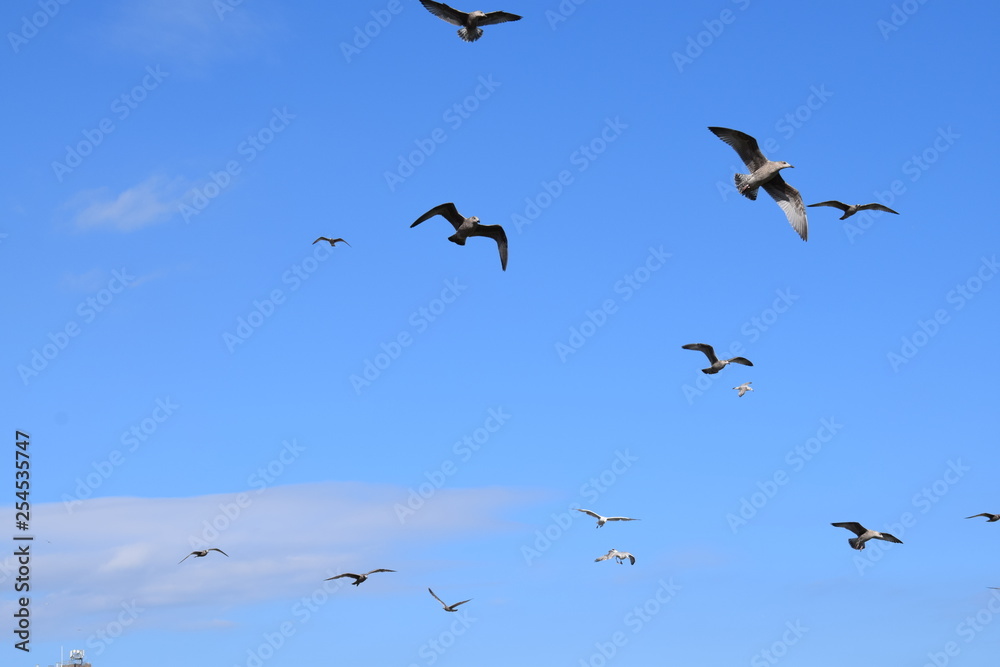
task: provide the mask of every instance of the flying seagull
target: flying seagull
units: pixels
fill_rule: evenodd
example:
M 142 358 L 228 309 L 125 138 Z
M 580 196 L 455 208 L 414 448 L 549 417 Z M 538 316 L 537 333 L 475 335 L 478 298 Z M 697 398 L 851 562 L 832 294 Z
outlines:
M 344 573 L 324 580 L 325 581 L 347 577 L 353 577 L 355 580 L 351 585 L 357 586 L 366 580 L 370 574 L 381 572 L 395 572 L 395 570 L 387 569 L 376 569 L 363 574 Z
M 974 515 L 969 517 L 966 517 L 967 519 L 979 517 L 986 517 L 988 522 L 993 522 L 1000 521 L 1000 514 L 981 513 L 981 514 Z
M 508 255 L 508 242 L 504 229 L 499 225 L 481 225 L 477 216 L 466 218 L 459 213 L 453 203 L 445 203 L 431 209 L 411 224 L 411 228 L 436 215 L 440 215 L 450 222 L 457 232 L 447 239 L 459 245 L 465 245 L 467 238 L 473 236 L 482 236 L 491 238 L 497 242 L 501 261 L 502 269 L 506 270 Z
M 858 536 L 855 538 L 849 538 L 849 543 L 851 547 L 857 550 L 863 550 L 867 541 L 871 539 L 878 539 L 890 542 L 902 544 L 902 541 L 890 534 L 886 533 L 882 533 L 864 528 L 860 523 L 854 522 L 842 522 L 840 523 L 832 523 L 831 526 L 846 528 Z
M 729 359 L 721 360 L 717 357 L 712 346 L 700 343 L 698 344 L 689 344 L 681 346 L 683 349 L 694 350 L 703 352 L 707 357 L 710 363 L 710 367 L 705 369 L 701 369 L 704 374 L 713 374 L 717 373 L 730 363 L 737 363 L 749 366 L 753 366 L 752 362 L 743 357 L 734 357 Z
M 843 220 L 851 216 L 860 211 L 867 210 L 874 210 L 897 214 L 897 212 L 883 205 L 876 203 L 872 203 L 860 205 L 848 205 L 834 200 L 808 205 L 810 207 L 826 206 L 838 208 L 845 213 L 839 220 Z
M 450 612 L 457 612 L 456 607 L 465 603 L 471 600 L 471 599 L 455 603 L 451 605 L 446 604 L 434 593 L 432 589 L 428 588 L 428 590 L 433 597 L 439 602 L 441 603 L 445 611 Z
M 616 559 L 619 564 L 623 564 L 625 559 L 629 559 L 630 563 L 634 565 L 636 559 L 630 552 L 621 552 L 615 549 L 611 549 L 608 553 L 595 559 L 595 562 L 598 562 L 611 559 L 612 558 Z
M 496 11 L 488 13 L 477 11 L 466 13 L 455 9 L 446 4 L 429 0 L 420 0 L 421 4 L 433 15 L 447 22 L 461 27 L 457 32 L 460 38 L 467 42 L 474 42 L 482 36 L 483 30 L 477 26 L 490 25 L 520 20 L 522 16 L 502 11 Z
M 587 509 L 578 509 L 575 511 L 579 511 L 597 519 L 597 528 L 601 527 L 608 521 L 633 521 L 638 519 L 623 517 L 605 517 Z
M 335 246 L 337 242 L 342 242 L 349 246 L 351 245 L 342 238 L 333 239 L 326 237 L 322 236 L 318 238 L 312 243 L 315 244 L 321 241 L 327 241 L 331 246 Z
M 216 551 L 228 557 L 226 553 L 220 549 L 216 548 L 209 548 L 209 549 L 197 551 L 198 550 L 194 551 L 189 554 L 177 564 L 183 563 L 182 562 L 192 555 L 198 558 L 207 556 L 209 551 Z
M 782 161 L 770 161 L 761 152 L 755 139 L 740 131 L 719 127 L 708 127 L 712 132 L 735 150 L 751 172 L 749 175 L 736 173 L 735 184 L 739 193 L 752 200 L 756 200 L 758 187 L 762 187 L 781 207 L 790 223 L 804 242 L 808 239 L 808 224 L 806 212 L 799 192 L 783 180 L 779 172 L 786 168 L 794 168 L 789 163 Z
M 755 391 L 750 386 L 753 382 L 747 382 L 732 388 L 738 391 L 738 397 L 742 397 L 745 393 Z

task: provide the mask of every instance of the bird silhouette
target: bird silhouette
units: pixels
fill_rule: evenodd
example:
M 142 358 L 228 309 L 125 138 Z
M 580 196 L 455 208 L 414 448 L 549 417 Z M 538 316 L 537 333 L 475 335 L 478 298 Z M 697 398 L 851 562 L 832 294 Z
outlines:
M 376 569 L 363 574 L 345 573 L 328 578 L 323 581 L 327 581 L 347 577 L 353 577 L 355 580 L 351 585 L 357 586 L 366 580 L 370 574 L 381 572 L 395 572 L 395 570 L 387 569 Z
M 808 237 L 808 224 L 806 212 L 799 191 L 785 182 L 780 175 L 780 170 L 794 167 L 785 161 L 770 161 L 762 153 L 756 140 L 751 136 L 733 129 L 718 127 L 707 128 L 735 150 L 751 172 L 750 174 L 735 174 L 734 180 L 738 192 L 751 200 L 756 200 L 758 188 L 763 187 L 782 209 L 791 225 L 805 242 Z
M 850 205 L 834 200 L 813 204 L 807 206 L 812 207 L 826 206 L 838 208 L 845 213 L 839 220 L 843 220 L 851 216 L 860 211 L 867 210 L 876 210 L 899 215 L 898 212 L 878 203 L 872 203 L 861 205 Z
M 433 597 L 443 606 L 445 611 L 450 612 L 455 612 L 458 610 L 455 608 L 470 601 L 471 599 L 455 603 L 451 605 L 448 605 L 435 594 L 432 589 L 428 588 L 428 590 Z
M 845 528 L 856 534 L 857 538 L 849 538 L 849 543 L 851 547 L 857 550 L 863 550 L 867 541 L 871 539 L 878 539 L 894 543 L 902 544 L 902 541 L 890 534 L 886 533 L 882 533 L 864 528 L 860 523 L 854 522 L 842 522 L 840 523 L 831 523 L 832 526 Z
M 474 236 L 482 236 L 491 238 L 497 242 L 502 268 L 506 270 L 508 255 L 508 243 L 506 233 L 500 225 L 481 225 L 478 217 L 474 216 L 466 218 L 459 213 L 453 203 L 445 203 L 431 209 L 411 224 L 411 228 L 436 215 L 440 215 L 450 222 L 457 232 L 447 239 L 464 247 L 467 238 Z
M 461 27 L 457 32 L 460 38 L 467 42 L 474 42 L 482 36 L 483 32 L 478 26 L 490 25 L 520 20 L 522 16 L 502 11 L 497 11 L 486 13 L 479 11 L 467 13 L 455 9 L 446 4 L 429 0 L 420 0 L 421 4 L 433 15 L 447 22 Z
M 717 373 L 730 363 L 736 363 L 748 366 L 753 366 L 752 362 L 745 358 L 740 356 L 724 360 L 720 360 L 716 355 L 714 349 L 710 344 L 691 344 L 683 345 L 681 348 L 691 350 L 700 351 L 704 353 L 710 362 L 710 367 L 705 369 L 701 369 L 704 374 L 713 374 Z
M 216 551 L 228 557 L 226 553 L 220 549 L 216 548 L 208 548 L 210 549 L 202 550 L 198 551 L 198 550 L 192 552 L 183 558 L 178 564 L 182 563 L 185 560 L 191 556 L 198 558 L 207 556 L 209 551 Z
M 336 243 L 340 242 L 344 243 L 349 246 L 351 245 L 342 238 L 338 238 L 332 239 L 327 237 L 321 236 L 315 240 L 312 244 L 316 244 L 320 241 L 327 241 L 331 246 L 335 247 Z

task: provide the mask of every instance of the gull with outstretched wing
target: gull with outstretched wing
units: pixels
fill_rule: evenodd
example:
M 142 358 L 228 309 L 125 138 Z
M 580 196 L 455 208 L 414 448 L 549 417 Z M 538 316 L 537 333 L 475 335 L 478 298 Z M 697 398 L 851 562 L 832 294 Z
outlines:
M 467 42 L 474 42 L 482 36 L 483 32 L 479 26 L 491 25 L 520 20 L 522 16 L 502 11 L 496 11 L 487 13 L 480 11 L 468 13 L 457 10 L 446 4 L 430 0 L 420 0 L 421 4 L 433 15 L 449 23 L 459 26 L 458 34 L 461 39 Z
M 456 231 L 447 239 L 459 245 L 465 245 L 467 237 L 480 236 L 490 238 L 497 242 L 502 268 L 505 272 L 508 256 L 508 241 L 504 229 L 499 225 L 481 225 L 478 216 L 465 217 L 460 214 L 453 203 L 445 203 L 431 209 L 411 224 L 412 228 L 432 217 L 440 215 L 450 222 Z

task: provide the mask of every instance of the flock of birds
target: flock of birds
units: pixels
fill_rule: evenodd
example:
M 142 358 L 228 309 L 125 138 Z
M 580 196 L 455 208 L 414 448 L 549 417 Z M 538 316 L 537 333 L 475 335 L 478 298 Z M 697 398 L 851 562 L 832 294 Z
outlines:
M 368 579 L 370 575 L 377 573 L 391 573 L 397 571 L 392 569 L 378 568 L 361 574 L 346 572 L 324 579 L 324 581 L 338 580 L 344 578 L 354 579 L 351 585 L 358 586 Z M 612 548 L 606 554 L 595 559 L 596 562 L 614 559 L 621 565 L 628 559 L 633 566 L 637 560 L 633 554 Z M 607 521 L 635 521 L 639 519 L 617 516 L 603 516 L 588 509 L 577 509 L 579 511 L 597 519 L 597 528 L 604 526 Z M 440 603 L 446 612 L 458 612 L 457 607 L 471 601 L 472 598 L 448 605 L 428 586 L 428 591 L 432 597 Z M 228 554 L 219 548 L 212 547 L 207 549 L 193 551 L 182 559 L 178 564 L 182 563 L 191 556 L 198 558 L 206 557 L 210 551 L 215 551 L 228 557 Z
M 738 192 L 751 200 L 756 200 L 759 188 L 763 188 L 781 207 L 793 228 L 805 242 L 808 238 L 808 221 L 804 205 L 799 191 L 784 181 L 779 171 L 794 167 L 785 161 L 770 161 L 763 155 L 754 137 L 736 130 L 719 127 L 708 127 L 710 131 L 734 148 L 751 173 L 747 174 L 736 173 L 734 179 Z M 455 228 L 455 233 L 447 239 L 464 247 L 468 238 L 478 236 L 490 238 L 497 243 L 502 270 L 506 271 L 508 258 L 508 239 L 502 225 L 482 225 L 478 216 L 466 217 L 459 213 L 454 203 L 448 202 L 430 209 L 411 224 L 412 228 L 437 215 L 444 217 Z M 465 16 L 464 21 L 445 19 L 462 26 L 458 34 L 468 41 L 476 41 L 483 31 L 469 32 L 471 26 L 500 22 L 490 18 L 498 14 L 506 16 L 503 21 L 517 20 L 522 17 L 502 12 L 464 14 L 445 5 L 427 0 L 419 0 L 437 16 Z M 879 203 L 850 205 L 834 200 L 807 205 L 811 207 L 824 206 L 837 208 L 844 212 L 841 221 L 863 210 L 876 210 L 896 214 L 897 212 Z M 742 357 L 719 361 L 710 345 L 695 344 L 683 348 L 700 350 L 709 357 L 711 367 L 704 373 L 716 373 L 727 364 L 733 362 L 750 366 L 754 365 Z M 314 243 L 322 240 L 334 245 L 338 242 L 348 243 L 341 238 L 319 237 Z M 477 23 L 476 14 L 482 18 Z
M 749 174 L 735 174 L 734 179 L 738 192 L 751 200 L 756 200 L 759 188 L 763 188 L 777 203 L 794 229 L 805 242 L 808 238 L 808 222 L 804 204 L 799 191 L 784 181 L 779 172 L 794 166 L 784 161 L 772 161 L 766 158 L 753 137 L 737 130 L 709 126 L 709 130 L 733 148 L 748 168 Z M 477 216 L 464 217 L 453 203 L 449 202 L 431 208 L 412 223 L 411 228 L 439 215 L 449 222 L 456 232 L 447 239 L 463 247 L 468 238 L 479 236 L 493 239 L 497 244 L 502 270 L 506 271 L 508 260 L 508 239 L 502 225 L 483 225 Z M 461 28 L 457 32 L 462 41 L 475 42 L 483 35 L 482 26 L 518 21 L 521 16 L 502 11 L 466 13 L 434 0 L 418 0 L 431 14 Z M 700 370 L 706 374 L 717 374 L 730 363 L 753 367 L 753 362 L 741 356 L 720 360 L 711 345 L 700 343 L 682 345 L 683 349 L 702 352 L 708 359 L 709 367 Z M 855 521 L 831 524 L 853 531 L 857 537 L 848 539 L 854 549 L 863 550 L 867 541 L 873 538 L 901 544 L 899 539 L 889 534 L 867 529 Z M 894 210 L 877 203 L 850 205 L 832 200 L 808 205 L 834 207 L 843 211 L 842 220 L 864 210 L 875 210 L 897 214 Z M 627 560 L 634 565 L 637 560 L 633 554 L 612 548 L 604 555 L 596 558 L 595 562 L 614 560 L 621 565 Z M 358 586 L 372 574 L 396 570 L 380 568 L 362 574 L 344 573 L 327 579 L 354 578 L 352 585 Z M 598 529 L 610 521 L 636 521 L 629 517 L 606 517 L 587 509 L 578 510 L 597 519 Z M 471 600 L 447 605 L 428 587 L 431 595 L 449 612 L 455 612 L 457 607 Z M 326 242 L 335 247 L 337 243 L 349 244 L 345 239 L 320 236 L 313 243 Z M 749 381 L 734 387 L 740 397 L 753 390 Z M 227 555 L 218 548 L 192 552 L 189 556 L 203 557 L 213 550 Z M 991 517 L 990 521 L 1000 520 L 1000 515 L 976 515 Z
M 781 169 L 794 168 L 789 162 L 768 160 L 761 151 L 757 142 L 752 136 L 736 130 L 720 127 L 707 128 L 735 150 L 751 173 L 747 174 L 735 174 L 734 181 L 738 192 L 751 200 L 756 200 L 758 191 L 762 187 L 777 203 L 794 229 L 804 241 L 808 240 L 808 222 L 804 204 L 799 191 L 784 181 L 780 174 Z M 896 214 L 897 212 L 881 204 L 873 203 L 858 205 L 848 205 L 835 200 L 809 204 L 809 207 L 826 206 L 838 208 L 844 212 L 841 221 L 862 210 L 876 210 Z
M 720 127 L 708 127 L 712 132 L 736 151 L 751 173 L 734 175 L 737 192 L 754 201 L 762 187 L 780 206 L 794 229 L 804 241 L 808 239 L 808 222 L 804 204 L 799 191 L 785 182 L 779 172 L 794 166 L 786 162 L 768 160 L 761 151 L 756 140 L 752 136 L 736 130 Z M 483 225 L 477 216 L 466 217 L 459 213 L 454 203 L 448 202 L 432 208 L 411 224 L 411 228 L 437 215 L 444 217 L 454 227 L 455 233 L 447 239 L 459 245 L 465 245 L 467 239 L 476 236 L 491 238 L 498 244 L 502 270 L 506 271 L 508 254 L 508 241 L 503 227 L 499 225 Z M 481 26 L 521 20 L 521 16 L 503 11 L 466 13 L 434 0 L 418 0 L 430 13 L 454 25 L 459 25 L 458 36 L 465 41 L 474 42 L 483 35 Z M 825 206 L 839 208 L 844 214 L 841 221 L 860 211 L 875 210 L 897 214 L 894 210 L 877 203 L 848 205 L 835 200 L 831 200 L 808 205 L 812 207 Z M 705 372 L 717 372 L 728 362 L 751 364 L 741 357 L 720 361 L 714 357 L 711 346 L 701 345 L 697 347 L 685 346 L 686 349 L 700 349 L 708 355 L 714 370 Z M 320 237 L 314 243 L 324 239 L 333 245 L 344 240 Z M 743 396 L 749 388 L 734 387 Z
M 711 132 L 734 149 L 747 167 L 749 174 L 735 174 L 734 179 L 737 191 L 750 200 L 756 200 L 760 187 L 773 198 L 803 242 L 808 240 L 808 223 L 805 206 L 799 191 L 784 181 L 780 172 L 793 166 L 785 161 L 771 161 L 764 155 L 753 137 L 740 131 L 721 127 L 707 127 Z M 477 216 L 466 217 L 459 212 L 454 203 L 448 202 L 431 208 L 413 222 L 411 228 L 439 215 L 449 222 L 456 232 L 447 239 L 462 247 L 470 237 L 487 237 L 497 243 L 502 270 L 506 271 L 508 260 L 508 239 L 501 225 L 483 225 Z M 459 26 L 458 37 L 467 42 L 475 42 L 483 36 L 482 26 L 518 21 L 521 16 L 502 11 L 466 13 L 434 0 L 418 0 L 431 14 L 451 24 Z M 866 528 L 858 522 L 837 522 L 830 525 L 850 530 L 855 536 L 847 540 L 854 550 L 864 550 L 866 542 L 873 539 L 902 544 L 895 536 Z M 701 352 L 708 358 L 709 366 L 701 370 L 706 374 L 716 374 L 732 363 L 752 367 L 754 363 L 742 356 L 720 359 L 711 345 L 700 343 L 682 345 L 682 349 Z M 811 207 L 833 207 L 843 212 L 843 220 L 861 211 L 874 210 L 899 215 L 896 211 L 877 203 L 850 205 L 834 200 L 807 205 Z M 324 581 L 351 578 L 353 586 L 359 586 L 375 573 L 391 573 L 397 570 L 379 568 L 360 574 L 348 572 L 331 577 Z M 621 565 L 626 561 L 634 565 L 637 559 L 632 553 L 612 548 L 605 554 L 596 558 L 595 562 L 614 560 Z M 576 509 L 596 519 L 598 529 L 608 522 L 631 522 L 639 519 L 621 516 L 604 516 L 588 509 Z M 428 587 L 428 591 L 446 612 L 456 612 L 459 606 L 468 603 L 470 599 L 448 605 Z M 198 558 L 207 556 L 210 550 L 228 556 L 223 550 L 214 547 L 205 550 L 193 551 L 180 562 L 192 556 Z M 312 243 L 326 242 L 333 246 L 339 243 L 350 245 L 345 239 L 321 236 Z M 734 387 L 740 397 L 753 390 L 749 381 Z M 1000 514 L 981 513 L 966 518 L 985 517 L 989 523 L 1000 521 Z

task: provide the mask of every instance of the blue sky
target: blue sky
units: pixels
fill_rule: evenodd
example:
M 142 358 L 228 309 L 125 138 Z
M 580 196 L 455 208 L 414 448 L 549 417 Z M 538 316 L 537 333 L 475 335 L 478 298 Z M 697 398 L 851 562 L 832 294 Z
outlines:
M 1000 319 L 1000 233 L 990 196 L 997 148 L 996 9 L 925 2 L 764 3 L 753 0 L 681 3 L 542 2 L 459 8 L 522 13 L 469 45 L 414 0 L 343 3 L 204 0 L 80 3 L 10 2 L 3 11 L 9 120 L 2 171 L 0 246 L 9 313 L 1 366 L 8 453 L 18 429 L 31 435 L 31 654 L 13 648 L 15 558 L 2 559 L 4 665 L 51 664 L 75 648 L 101 667 L 139 664 L 299 665 L 319 659 L 377 665 L 656 664 L 841 665 L 863 649 L 872 663 L 994 665 L 1000 647 L 998 525 L 964 516 L 999 511 L 992 352 Z M 886 203 L 901 215 L 866 212 L 842 222 L 833 208 L 809 208 L 810 239 L 803 244 L 770 197 L 747 201 L 731 187 L 739 157 L 706 126 L 731 127 L 753 135 L 807 202 Z M 424 211 L 444 202 L 507 230 L 511 260 L 503 273 L 493 241 L 475 237 L 459 248 L 442 218 L 408 228 Z M 755 362 L 704 376 L 705 358 L 680 346 L 701 341 Z M 856 521 L 904 540 L 852 551 L 840 521 Z M 578 508 L 642 519 L 598 528 Z M 391 568 L 356 588 L 325 577 Z M 613 547 L 636 554 L 635 566 L 593 561 Z M 455 614 L 444 614 L 426 588 L 450 602 L 473 598 Z M 177 563 L 189 551 L 209 545 L 229 553 Z M 319 235 L 344 237 L 351 246 L 310 245 Z M 13 493 L 3 503 L 13 553 Z M 730 388 L 748 380 L 756 391 L 741 398 Z

